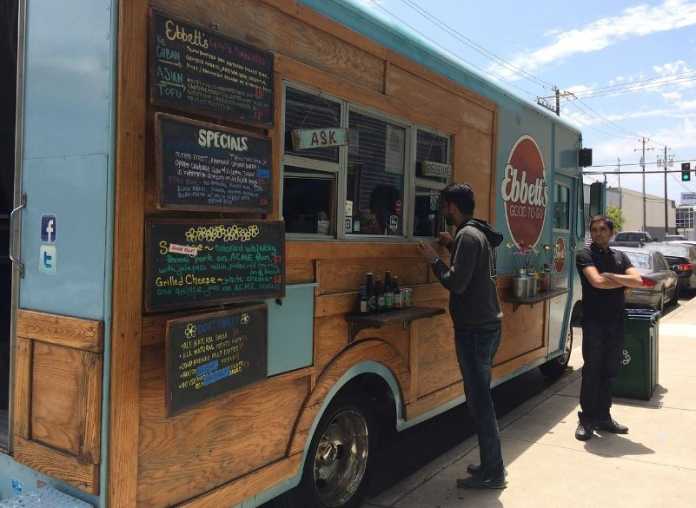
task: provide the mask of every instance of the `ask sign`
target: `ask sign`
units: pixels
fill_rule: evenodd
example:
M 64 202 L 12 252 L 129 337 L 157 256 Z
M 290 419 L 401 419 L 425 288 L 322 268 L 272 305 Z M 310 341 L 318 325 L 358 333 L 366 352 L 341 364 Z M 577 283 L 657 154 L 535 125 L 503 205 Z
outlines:
M 320 148 L 347 145 L 349 140 L 348 133 L 348 129 L 342 128 L 322 128 L 320 129 L 293 129 L 292 134 L 293 149 L 298 150 Z

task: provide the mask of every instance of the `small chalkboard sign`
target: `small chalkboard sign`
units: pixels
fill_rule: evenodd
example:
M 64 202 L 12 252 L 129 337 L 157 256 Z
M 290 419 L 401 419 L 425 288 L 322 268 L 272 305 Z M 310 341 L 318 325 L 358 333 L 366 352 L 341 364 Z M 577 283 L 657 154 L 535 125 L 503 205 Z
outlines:
M 282 297 L 285 289 L 285 260 L 284 223 L 280 221 L 242 220 L 199 220 L 160 219 L 147 221 L 146 230 L 146 248 L 145 307 L 147 311 L 193 308 L 222 304 Z
M 165 375 L 167 416 L 172 416 L 187 408 L 222 394 L 251 384 L 267 377 L 267 312 L 265 304 L 170 320 L 166 323 L 166 368 Z
M 149 72 L 150 76 L 150 99 L 153 104 L 226 120 L 265 125 L 273 125 L 273 55 L 191 23 L 177 19 L 157 11 L 151 11 Z
M 272 189 L 272 155 L 270 139 L 208 123 L 200 122 L 177 116 L 158 113 L 155 117 L 155 134 L 157 150 L 158 206 L 164 209 L 179 209 L 184 210 L 265 213 L 269 212 Z

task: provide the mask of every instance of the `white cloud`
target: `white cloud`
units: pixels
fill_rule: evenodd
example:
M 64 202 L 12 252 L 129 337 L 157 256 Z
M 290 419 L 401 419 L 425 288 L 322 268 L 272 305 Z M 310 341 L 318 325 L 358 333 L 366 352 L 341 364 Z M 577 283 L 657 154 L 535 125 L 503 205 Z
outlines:
M 555 34 L 555 42 L 525 54 L 521 54 L 512 60 L 512 64 L 529 72 L 533 72 L 540 67 L 576 54 L 599 51 L 623 40 L 676 29 L 696 25 L 696 3 L 691 3 L 684 0 L 666 0 L 659 6 L 640 5 L 626 9 L 618 16 L 601 18 L 582 27 Z M 490 65 L 490 71 L 501 74 L 507 79 L 519 79 L 515 71 L 499 65 Z

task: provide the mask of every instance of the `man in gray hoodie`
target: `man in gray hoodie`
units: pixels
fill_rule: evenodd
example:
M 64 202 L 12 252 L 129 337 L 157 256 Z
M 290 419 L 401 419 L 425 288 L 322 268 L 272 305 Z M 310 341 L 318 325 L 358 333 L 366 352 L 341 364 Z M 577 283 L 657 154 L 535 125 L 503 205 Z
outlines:
M 500 342 L 502 314 L 496 288 L 495 249 L 502 241 L 502 235 L 496 232 L 485 222 L 473 218 L 475 203 L 473 190 L 466 184 L 450 184 L 441 192 L 441 204 L 448 223 L 456 226 L 457 230 L 454 240 L 449 233 L 441 233 L 439 242 L 449 248 L 451 255 L 451 265 L 447 266 L 430 245 L 420 242 L 420 248 L 442 285 L 450 291 L 450 312 L 454 325 L 455 345 L 464 383 L 468 407 L 474 421 L 478 436 L 481 464 L 468 466 L 469 478 L 456 480 L 459 488 L 505 488 L 506 480 L 497 421 L 490 390 L 492 362 Z

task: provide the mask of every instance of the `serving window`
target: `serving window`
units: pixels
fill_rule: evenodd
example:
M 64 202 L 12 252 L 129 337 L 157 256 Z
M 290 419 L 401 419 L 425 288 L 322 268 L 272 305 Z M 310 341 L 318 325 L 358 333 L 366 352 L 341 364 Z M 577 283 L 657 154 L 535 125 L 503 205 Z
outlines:
M 450 137 L 418 128 L 416 135 L 416 182 L 413 221 L 413 236 L 423 236 L 428 237 L 437 236 L 438 232 L 445 231 L 446 228 L 440 206 L 440 193 L 451 180 Z
M 283 184 L 281 191 L 282 208 L 288 234 L 302 237 L 352 239 L 374 237 L 404 238 L 415 237 L 435 237 L 445 226 L 440 210 L 440 192 L 451 180 L 451 137 L 372 111 L 366 110 L 316 91 L 286 83 L 284 98 L 284 149 L 282 162 Z M 336 130 L 337 134 L 326 146 L 306 148 L 301 137 L 316 131 L 320 133 Z
M 348 208 L 352 214 L 346 214 L 346 234 L 397 236 L 404 236 L 403 212 L 406 147 L 406 129 L 375 117 L 352 111 L 349 118 L 350 140 L 348 159 L 348 175 L 347 196 Z M 352 222 L 352 228 L 348 227 L 348 222 Z

